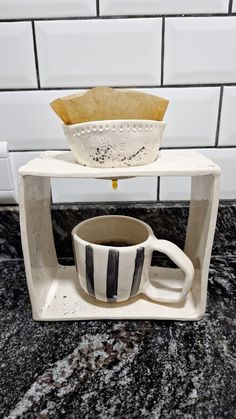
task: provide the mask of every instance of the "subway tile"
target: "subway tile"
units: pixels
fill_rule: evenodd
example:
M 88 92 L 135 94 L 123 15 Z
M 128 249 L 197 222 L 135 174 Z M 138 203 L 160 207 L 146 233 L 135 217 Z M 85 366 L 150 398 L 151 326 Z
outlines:
M 0 205 L 3 204 L 14 204 L 16 203 L 15 192 L 14 190 L 9 190 L 3 191 L 5 190 L 0 190 Z
M 166 19 L 165 32 L 165 48 L 164 71 L 164 84 L 170 85 L 181 84 L 203 84 L 226 83 L 235 82 L 236 66 L 236 56 L 234 52 L 236 49 L 236 17 L 209 17 L 197 18 L 193 17 L 179 18 L 170 18 Z
M 61 126 L 61 121 L 54 113 L 49 105 L 50 101 L 58 97 L 62 97 L 75 91 L 68 90 L 52 91 L 14 92 L 4 92 L 0 93 L 0 136 L 8 142 L 9 150 L 67 149 L 68 145 L 65 139 Z M 164 88 L 162 89 L 138 89 L 149 93 L 154 94 L 168 98 L 170 102 L 169 106 L 165 119 L 167 123 L 167 127 L 162 145 L 164 147 L 197 146 L 214 145 L 218 107 L 219 97 L 219 88 Z M 17 120 L 18 124 L 11 124 L 12 120 Z
M 0 158 L 7 158 L 9 155 L 8 149 L 8 145 L 6 141 L 4 141 L 0 140 Z M 1 138 L 1 134 L 0 136 Z
M 13 174 L 7 146 L 7 142 L 0 141 L 0 205 L 3 204 L 10 204 L 15 203 L 14 177 Z
M 220 126 L 219 145 L 228 146 L 236 146 L 236 120 L 235 116 L 236 102 L 236 87 L 224 87 L 223 99 L 222 106 L 221 119 Z
M 111 180 L 93 179 L 76 179 L 54 178 L 51 180 L 52 194 L 52 199 L 54 203 L 67 202 L 81 202 L 116 201 L 157 200 L 157 177 L 145 177 L 143 178 L 133 178 L 121 180 L 118 181 L 118 189 L 113 190 Z M 41 152 L 31 151 L 33 152 L 11 152 L 10 155 L 16 187 L 16 197 L 18 196 L 17 189 L 17 173 L 19 168 L 30 160 L 37 157 Z
M 13 92 L 4 92 L 0 93 L 0 137 L 7 141 L 9 150 L 65 149 L 69 148 L 62 130 L 60 119 L 56 116 L 49 105 L 52 100 L 72 93 L 71 89 L 54 91 Z M 168 98 L 170 102 L 165 119 L 167 126 L 162 145 L 164 147 L 170 147 L 207 146 L 214 145 L 219 98 L 219 88 L 180 88 L 146 89 L 138 89 L 149 93 L 154 94 Z M 17 124 L 12 124 L 12 120 L 18 121 Z
M 136 178 L 121 180 L 118 183 L 118 190 L 112 190 L 111 181 L 98 179 L 52 179 L 52 194 L 53 202 L 82 202 L 123 201 L 156 200 L 157 182 L 155 177 Z M 236 189 L 235 185 L 236 171 L 235 160 L 236 162 L 236 148 L 226 149 L 203 149 L 197 150 L 206 156 L 211 159 L 221 167 L 222 174 L 221 179 L 221 199 L 236 199 Z M 160 182 L 160 200 L 183 200 L 190 199 L 190 191 L 191 177 L 161 177 Z M 15 188 L 17 189 L 17 169 L 31 159 L 37 157 L 40 152 L 12 152 L 10 155 L 14 177 Z M 14 191 L 3 191 L 0 194 L 0 201 L 5 192 L 10 196 L 14 195 Z
M 157 177 L 133 177 L 135 178 L 118 180 L 118 188 L 115 190 L 112 189 L 112 184 L 111 180 L 97 179 L 52 179 L 52 199 L 54 203 L 67 202 L 99 202 L 118 201 L 116 202 L 125 201 L 142 201 L 157 200 Z
M 221 186 L 220 199 L 236 199 L 236 188 L 235 184 L 236 174 L 236 167 L 235 163 L 236 159 L 236 148 L 226 149 L 220 149 L 215 148 L 211 149 L 203 149 L 197 150 L 216 163 L 221 167 Z M 184 177 L 161 177 L 160 182 L 160 200 L 183 200 L 190 199 L 190 178 Z
M 183 14 L 206 13 L 227 13 L 228 9 L 228 0 L 177 0 L 138 0 L 100 0 L 100 15 L 140 15 L 163 14 Z
M 139 89 L 142 91 L 169 99 L 169 105 L 164 119 L 167 124 L 162 143 L 162 147 L 189 147 L 214 146 L 215 141 L 219 103 L 220 88 L 216 87 L 201 87 L 197 88 L 170 88 L 148 89 Z
M 231 149 L 211 149 L 213 150 L 207 149 L 203 150 L 203 154 L 207 157 L 211 159 L 218 164 L 221 168 L 221 191 L 220 195 L 221 199 L 236 199 L 236 185 L 235 181 L 236 177 L 236 147 Z
M 148 85 L 160 85 L 161 63 L 161 36 L 162 20 L 158 18 L 143 19 L 138 19 L 94 20 L 62 21 L 41 21 L 35 23 L 36 28 L 37 46 L 39 61 L 40 78 L 42 87 L 62 87 L 106 85 L 116 86 Z
M 0 68 L 0 89 L 23 88 L 32 88 L 37 87 L 35 64 L 33 45 L 31 22 L 14 22 L 9 23 L 3 22 L 0 25 L 0 61 L 1 59 Z
M 56 91 L 42 91 L 0 92 L 0 138 L 5 140 L 8 144 L 9 150 L 68 149 L 69 147 L 64 135 L 62 128 L 62 122 L 52 110 L 49 104 L 53 99 L 74 93 L 72 90 L 60 90 Z
M 24 151 L 26 152 L 11 152 L 10 154 L 10 158 L 12 170 L 14 181 L 14 196 L 15 202 L 18 202 L 18 169 L 29 161 L 37 157 L 38 157 L 41 152 L 32 152 L 28 152 Z
M 96 0 L 66 0 L 62 1 L 52 0 L 21 0 L 20 2 L 17 0 L 0 0 L 0 13 L 1 19 L 13 19 L 36 18 L 62 17 L 75 16 L 96 16 Z
M 169 176 L 171 177 L 161 177 L 160 180 L 160 200 L 163 201 L 171 201 L 186 200 L 190 200 L 191 182 L 191 178 L 189 177 L 175 177 Z
M 11 170 L 11 166 L 10 159 L 8 158 L 0 158 L 0 190 L 2 191 L 9 190 L 13 189 L 13 179 Z

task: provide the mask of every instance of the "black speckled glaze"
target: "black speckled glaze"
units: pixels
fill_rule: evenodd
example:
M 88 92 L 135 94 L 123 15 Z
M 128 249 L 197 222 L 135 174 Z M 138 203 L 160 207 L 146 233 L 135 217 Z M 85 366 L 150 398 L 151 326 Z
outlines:
M 210 272 L 207 311 L 205 317 L 200 322 L 148 321 L 96 321 L 40 323 L 32 320 L 23 262 L 14 260 L 1 262 L 0 305 L 1 326 L 0 331 L 0 418 L 75 419 L 109 419 L 114 418 L 127 419 L 152 418 L 176 419 L 209 418 L 236 418 L 236 258 L 213 257 Z
M 188 203 L 168 203 L 158 202 L 159 203 L 146 202 L 142 203 L 120 203 L 106 204 L 100 203 L 96 204 L 79 204 L 53 205 L 52 210 L 52 218 L 55 242 L 58 256 L 59 258 L 73 257 L 71 237 L 71 231 L 76 224 L 88 218 L 101 215 L 112 214 L 120 214 L 134 217 L 142 220 L 150 224 L 158 238 L 171 240 L 183 249 L 188 216 Z M 236 202 L 228 201 L 220 203 L 213 249 L 213 255 L 236 255 Z M 18 258 L 22 258 L 22 252 L 20 239 L 19 218 L 18 207 L 0 207 L 0 259 Z

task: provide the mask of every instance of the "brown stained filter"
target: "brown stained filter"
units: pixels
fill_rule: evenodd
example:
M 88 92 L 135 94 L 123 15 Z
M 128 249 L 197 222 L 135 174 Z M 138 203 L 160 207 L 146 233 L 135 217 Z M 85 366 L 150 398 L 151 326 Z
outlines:
M 163 98 L 149 94 L 132 90 L 128 90 L 124 89 L 120 90 L 107 87 L 97 87 L 84 92 L 75 94 L 54 100 L 50 105 L 58 116 L 62 119 L 65 124 L 68 125 L 92 121 L 107 120 L 130 119 L 138 119 L 162 121 L 166 111 L 169 101 Z

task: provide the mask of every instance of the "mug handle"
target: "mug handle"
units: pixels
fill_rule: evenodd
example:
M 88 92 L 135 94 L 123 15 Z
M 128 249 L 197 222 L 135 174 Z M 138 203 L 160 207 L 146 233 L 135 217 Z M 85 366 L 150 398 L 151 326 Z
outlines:
M 183 301 L 186 297 L 191 287 L 194 274 L 194 269 L 193 265 L 191 261 L 181 249 L 173 243 L 169 241 L 165 240 L 160 240 L 154 237 L 151 243 L 151 247 L 153 251 L 155 250 L 165 254 L 183 271 L 185 275 L 184 284 L 182 289 L 180 295 L 170 298 L 165 297 L 160 295 L 160 289 L 154 286 L 149 280 L 146 285 L 146 287 L 143 292 L 150 298 L 156 301 L 168 303 L 177 303 Z

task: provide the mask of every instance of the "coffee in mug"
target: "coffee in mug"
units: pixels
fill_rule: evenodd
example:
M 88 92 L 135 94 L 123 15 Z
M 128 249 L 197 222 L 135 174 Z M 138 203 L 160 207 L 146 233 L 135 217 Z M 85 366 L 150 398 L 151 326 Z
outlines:
M 85 292 L 96 299 L 105 302 L 122 302 L 141 293 L 143 293 L 153 300 L 158 302 L 175 303 L 179 302 L 185 299 L 191 287 L 194 274 L 194 269 L 191 260 L 187 257 L 183 251 L 170 241 L 157 239 L 149 225 L 132 217 L 111 215 L 92 218 L 82 222 L 75 227 L 72 232 L 77 273 L 77 279 Z M 164 253 L 184 272 L 185 276 L 184 283 L 181 291 L 176 291 L 176 295 L 168 298 L 164 290 L 152 284 L 149 277 L 149 269 L 151 264 L 152 254 L 154 250 Z

